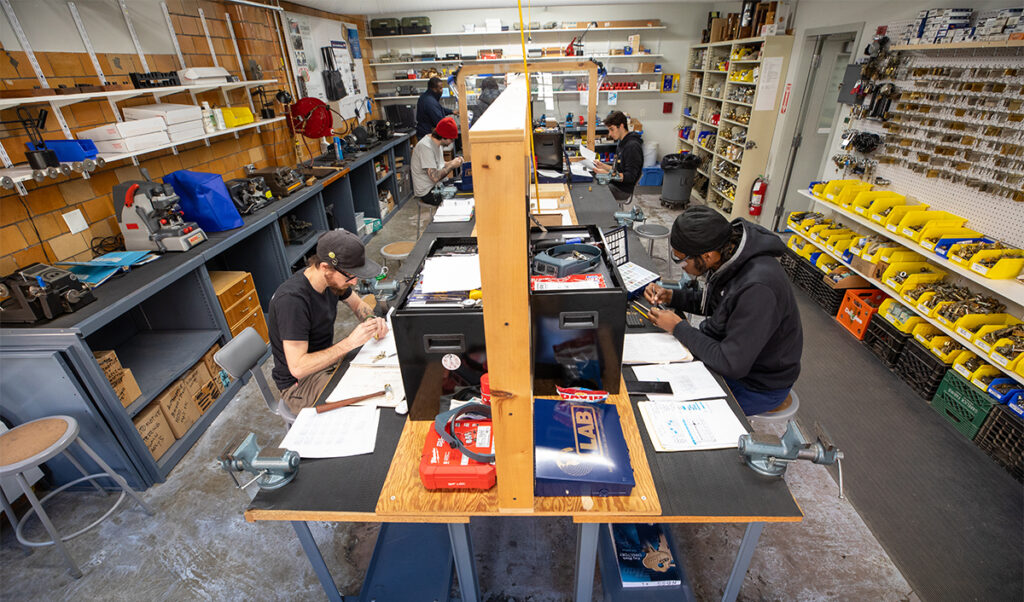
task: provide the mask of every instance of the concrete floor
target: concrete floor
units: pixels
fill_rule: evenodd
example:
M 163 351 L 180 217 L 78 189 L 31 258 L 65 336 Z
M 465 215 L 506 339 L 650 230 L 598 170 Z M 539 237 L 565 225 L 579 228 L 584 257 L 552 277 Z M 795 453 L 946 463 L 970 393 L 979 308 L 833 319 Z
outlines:
M 321 600 L 325 597 L 288 523 L 247 523 L 241 515 L 249 500 L 214 463 L 217 456 L 235 436 L 255 431 L 261 444 L 277 443 L 285 432 L 282 421 L 268 412 L 254 383 L 245 386 L 164 482 L 143 493 L 157 515 L 150 518 L 129 501 L 98 528 L 68 543 L 85 576 L 72 580 L 55 550 L 45 548 L 25 556 L 6 523 L 0 536 L 0 585 L 4 600 Z M 738 597 L 742 600 L 912 600 L 918 599 L 848 501 L 837 498 L 837 485 L 824 467 L 802 463 L 793 464 L 785 477 L 806 517 L 802 523 L 767 524 Z M 485 600 L 541 602 L 571 600 L 574 569 L 575 528 L 568 519 L 482 519 L 471 523 L 481 589 Z M 694 590 L 700 600 L 720 599 L 745 527 L 741 525 L 674 525 L 673 530 Z M 314 523 L 310 526 L 340 590 L 347 595 L 358 593 L 373 547 L 378 525 Z M 112 500 L 91 492 L 72 492 L 54 498 L 47 511 L 64 533 L 100 515 Z M 368 245 L 370 256 L 379 259 L 379 247 L 396 240 L 415 239 L 417 204 L 409 202 Z M 653 223 L 669 225 L 677 213 L 659 207 L 657 194 L 640 194 L 637 200 Z M 343 337 L 355 323 L 343 309 L 335 331 Z M 30 537 L 41 537 L 42 529 L 34 519 L 27 530 Z M 654 254 L 665 257 L 665 241 L 659 241 Z M 595 583 L 595 600 L 602 597 L 600 583 Z M 779 429 L 776 425 L 754 425 L 759 429 Z

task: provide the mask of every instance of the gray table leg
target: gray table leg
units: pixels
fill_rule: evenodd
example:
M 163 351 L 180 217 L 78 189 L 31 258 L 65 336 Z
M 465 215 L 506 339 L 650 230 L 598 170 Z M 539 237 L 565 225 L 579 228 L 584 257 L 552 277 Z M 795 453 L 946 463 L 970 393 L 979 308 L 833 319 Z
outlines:
M 601 524 L 597 523 L 582 523 L 577 525 L 576 589 L 574 598 L 576 602 L 590 602 L 592 599 L 595 574 L 598 535 Z
M 464 602 L 478 602 L 480 598 L 480 592 L 468 523 L 448 523 L 448 528 L 461 597 Z
M 312 567 L 320 582 L 328 599 L 332 602 L 343 602 L 344 600 L 332 578 L 306 522 L 302 521 L 290 521 L 293 527 Z
M 723 596 L 723 602 L 735 602 L 746 574 L 753 554 L 764 526 L 763 522 L 753 522 L 748 524 Z

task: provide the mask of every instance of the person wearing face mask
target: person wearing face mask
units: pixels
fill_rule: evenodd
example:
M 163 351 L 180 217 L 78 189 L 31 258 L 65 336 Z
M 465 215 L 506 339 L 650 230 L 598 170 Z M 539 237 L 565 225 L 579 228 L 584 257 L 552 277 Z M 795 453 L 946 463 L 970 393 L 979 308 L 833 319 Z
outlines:
M 625 114 L 620 111 L 613 111 L 604 119 L 604 124 L 608 129 L 608 137 L 617 142 L 614 164 L 610 165 L 594 160 L 594 171 L 601 173 L 617 172 L 622 178 L 618 180 L 614 180 L 609 183 L 609 188 L 614 198 L 619 202 L 628 201 L 632 196 L 634 189 L 642 174 L 643 166 L 643 141 L 639 131 L 628 132 L 628 120 Z
M 442 79 L 433 77 L 428 80 L 427 90 L 421 94 L 418 100 L 416 113 L 417 127 L 417 136 L 421 139 L 431 133 L 439 122 L 448 115 L 458 115 L 457 111 L 450 110 L 442 106 L 440 102 L 443 88 Z
M 269 338 L 274 358 L 273 379 L 287 407 L 294 413 L 313 405 L 342 358 L 371 339 L 384 337 L 388 331 L 386 321 L 374 316 L 372 309 L 352 292 L 352 287 L 361 279 L 375 278 L 381 271 L 381 266 L 365 257 L 365 248 L 359 236 L 340 229 L 328 232 L 321 236 L 307 268 L 295 274 L 279 286 L 271 299 L 268 317 Z M 339 301 L 345 302 L 361 322 L 348 336 L 334 343 L 334 326 Z
M 792 288 L 777 258 L 784 253 L 785 245 L 775 233 L 741 218 L 730 222 L 709 206 L 692 206 L 678 216 L 671 229 L 670 242 L 675 259 L 690 276 L 703 280 L 703 286 L 674 292 L 652 283 L 643 292 L 652 306 L 651 319 L 656 326 L 672 334 L 709 368 L 723 376 L 746 415 L 752 415 L 782 409 L 799 374 L 803 340 L 801 322 Z M 697 329 L 678 315 L 677 311 L 708 316 Z

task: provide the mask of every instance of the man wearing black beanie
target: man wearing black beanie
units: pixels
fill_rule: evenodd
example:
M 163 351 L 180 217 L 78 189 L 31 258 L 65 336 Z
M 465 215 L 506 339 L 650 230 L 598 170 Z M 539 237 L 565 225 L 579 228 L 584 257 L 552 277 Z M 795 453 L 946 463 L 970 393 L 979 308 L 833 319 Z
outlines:
M 645 296 L 652 305 L 663 304 L 672 309 L 652 309 L 651 318 L 657 326 L 671 333 L 711 369 L 722 375 L 747 416 L 777 409 L 786 399 L 799 374 L 802 349 L 802 327 L 792 288 L 776 258 L 784 252 L 785 246 L 777 234 L 741 218 L 729 222 L 709 206 L 692 206 L 677 217 L 671 229 L 670 242 L 675 259 L 689 275 L 705 280 L 701 288 L 673 292 L 652 283 L 645 289 Z M 693 327 L 673 310 L 708 316 L 697 329 Z

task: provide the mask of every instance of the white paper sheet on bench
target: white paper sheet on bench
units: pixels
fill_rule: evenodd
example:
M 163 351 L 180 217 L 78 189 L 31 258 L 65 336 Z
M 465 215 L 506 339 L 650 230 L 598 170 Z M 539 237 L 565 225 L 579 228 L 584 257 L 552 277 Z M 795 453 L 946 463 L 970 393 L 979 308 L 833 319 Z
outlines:
M 343 457 L 373 453 L 379 421 L 380 410 L 371 406 L 351 406 L 318 414 L 314 408 L 307 408 L 300 411 L 295 421 L 282 441 L 280 447 L 298 452 L 301 458 L 320 458 Z
M 356 403 L 351 405 L 358 406 L 395 407 L 405 396 L 403 383 L 400 368 L 396 366 L 390 367 L 372 367 L 351 365 L 334 389 L 327 398 L 327 402 L 338 401 L 379 391 L 384 389 L 386 384 L 391 384 L 393 391 L 393 398 L 389 401 L 383 395 Z

